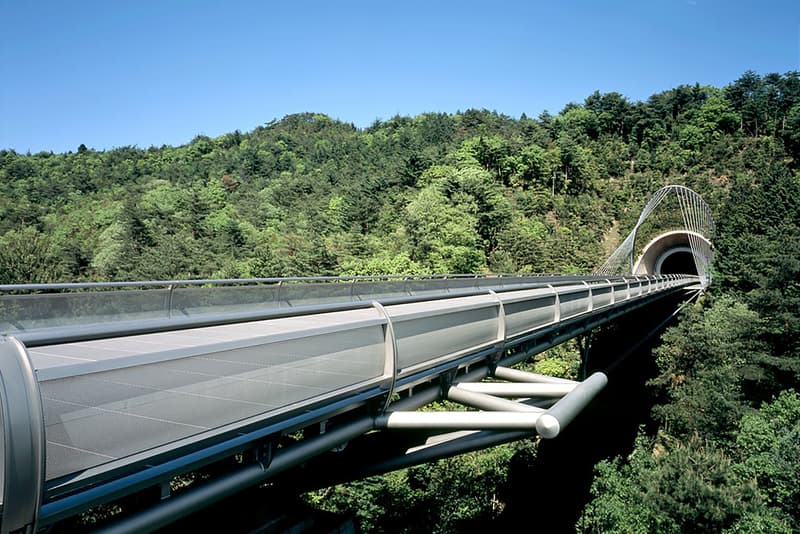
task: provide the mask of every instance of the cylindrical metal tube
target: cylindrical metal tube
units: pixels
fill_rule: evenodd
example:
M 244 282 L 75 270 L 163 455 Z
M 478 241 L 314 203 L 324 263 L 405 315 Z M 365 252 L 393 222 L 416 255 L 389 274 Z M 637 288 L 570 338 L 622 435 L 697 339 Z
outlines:
M 527 398 L 536 397 L 544 397 L 548 398 L 561 397 L 567 394 L 576 388 L 577 384 L 573 383 L 562 384 L 540 383 L 521 383 L 487 382 L 470 383 L 460 382 L 458 387 L 469 391 L 505 397 L 523 397 Z
M 391 471 L 461 454 L 529 437 L 535 435 L 529 431 L 481 431 L 470 435 L 418 449 L 401 456 L 397 456 L 377 463 L 365 466 L 358 473 L 358 478 L 385 473 Z
M 122 520 L 98 531 L 107 534 L 140 533 L 151 532 L 249 487 L 251 487 L 307 460 L 372 430 L 373 426 L 373 418 L 363 418 L 351 423 L 276 452 L 270 464 L 266 467 L 259 463 L 251 465 L 164 501 L 160 504 Z
M 576 381 L 518 370 L 506 367 L 498 366 L 495 371 L 494 376 L 497 378 L 514 382 L 541 383 L 566 384 L 577 384 Z
M 450 387 L 448 390 L 447 398 L 452 401 L 484 410 L 499 411 L 544 412 L 544 409 L 524 404 L 493 396 L 466 390 L 458 387 Z
M 554 438 L 578 415 L 605 386 L 608 380 L 606 375 L 601 372 L 596 372 L 582 382 L 572 391 L 541 415 L 537 422 L 536 429 L 543 438 Z
M 396 429 L 459 430 L 535 430 L 539 412 L 393 412 L 376 418 L 376 425 L 380 428 Z

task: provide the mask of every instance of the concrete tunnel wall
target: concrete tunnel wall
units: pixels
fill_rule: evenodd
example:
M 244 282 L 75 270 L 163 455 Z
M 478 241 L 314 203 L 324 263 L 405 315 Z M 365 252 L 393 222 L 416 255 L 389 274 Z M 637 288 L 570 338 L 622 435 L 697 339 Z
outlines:
M 701 253 L 692 251 L 690 243 L 690 236 L 694 236 L 711 250 L 711 243 L 701 234 L 684 230 L 678 230 L 665 233 L 658 236 L 648 243 L 644 248 L 642 254 L 638 259 L 633 270 L 634 274 L 698 274 L 694 262 L 694 255 Z M 710 259 L 706 257 L 699 257 L 701 264 L 707 264 Z

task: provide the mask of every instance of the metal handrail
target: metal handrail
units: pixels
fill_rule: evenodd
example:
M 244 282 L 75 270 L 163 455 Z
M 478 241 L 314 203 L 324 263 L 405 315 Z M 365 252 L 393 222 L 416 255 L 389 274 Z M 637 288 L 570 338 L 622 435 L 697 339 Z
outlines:
M 43 283 L 13 284 L 0 284 L 0 292 L 19 291 L 38 291 L 88 289 L 102 289 L 132 287 L 166 287 L 170 286 L 217 285 L 264 284 L 294 282 L 308 283 L 319 282 L 334 282 L 398 280 L 437 280 L 483 278 L 538 277 L 559 276 L 552 274 L 502 274 L 487 273 L 483 274 L 439 274 L 417 275 L 365 275 L 341 276 L 287 277 L 243 278 L 162 280 L 140 281 L 85 282 Z

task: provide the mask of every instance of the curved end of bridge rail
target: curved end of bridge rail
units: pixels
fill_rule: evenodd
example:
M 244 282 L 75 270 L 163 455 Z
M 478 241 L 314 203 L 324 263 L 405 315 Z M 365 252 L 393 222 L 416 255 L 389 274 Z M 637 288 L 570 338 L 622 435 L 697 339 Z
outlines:
M 32 363 L 25 347 L 16 338 L 0 336 L 0 414 L 2 418 L 2 453 L 3 470 L 0 474 L 0 484 L 2 507 L 2 521 L 0 533 L 17 532 L 35 532 L 43 494 L 45 471 L 45 444 L 43 411 L 38 383 Z

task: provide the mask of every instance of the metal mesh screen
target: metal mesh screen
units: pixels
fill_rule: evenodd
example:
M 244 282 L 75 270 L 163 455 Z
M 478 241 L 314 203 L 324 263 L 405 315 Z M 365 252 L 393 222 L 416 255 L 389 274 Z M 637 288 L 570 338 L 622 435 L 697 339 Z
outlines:
M 300 403 L 339 390 L 382 377 L 384 366 L 384 343 L 382 326 L 372 326 L 265 344 L 257 344 L 155 363 L 46 381 L 41 383 L 47 440 L 47 478 L 52 479 L 250 418 L 276 415 Z
M 547 277 L 487 277 L 455 276 L 451 278 L 426 278 L 358 280 L 344 278 L 321 281 L 287 279 L 270 281 L 166 281 L 89 284 L 73 284 L 5 286 L 0 291 L 0 332 L 9 334 L 46 328 L 108 323 L 122 321 L 176 318 L 215 314 L 267 311 L 275 309 L 444 293 L 454 294 L 484 288 L 508 288 L 546 282 Z
M 458 352 L 491 343 L 497 339 L 498 325 L 498 309 L 495 303 L 490 297 L 467 297 L 455 300 L 471 303 L 472 307 L 442 314 L 436 312 L 444 306 L 440 301 L 425 302 L 387 307 L 387 311 L 392 318 L 398 350 L 398 365 L 402 372 L 419 364 L 433 361 Z
M 8 294 L 0 296 L 0 332 L 10 332 L 57 326 L 137 319 L 159 318 L 168 316 L 168 289 L 156 289 L 144 290 L 137 290 L 31 294 L 16 295 Z
M 174 316 L 184 316 L 199 315 L 205 313 L 217 313 L 247 311 L 263 308 L 272 308 L 277 306 L 278 285 L 247 285 L 246 286 L 178 287 L 173 290 L 171 311 Z

